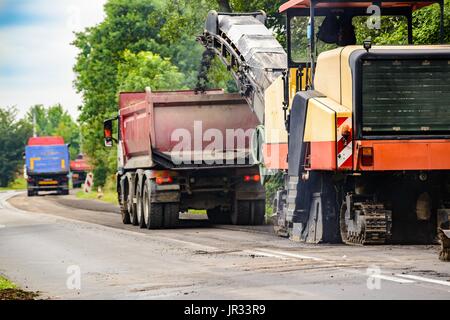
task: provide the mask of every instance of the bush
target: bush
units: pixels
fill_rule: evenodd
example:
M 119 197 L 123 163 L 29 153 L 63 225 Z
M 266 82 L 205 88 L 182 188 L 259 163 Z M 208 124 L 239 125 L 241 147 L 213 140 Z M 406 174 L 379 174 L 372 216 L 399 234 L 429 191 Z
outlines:
M 94 186 L 97 187 L 102 187 L 105 185 L 108 173 L 108 168 L 101 164 L 98 164 L 93 171 L 94 177 Z
M 278 172 L 278 173 L 274 175 L 269 177 L 265 184 L 266 192 L 266 214 L 269 216 L 273 214 L 274 214 L 273 202 L 276 195 L 277 191 L 283 188 L 284 184 L 284 173 L 282 172 Z

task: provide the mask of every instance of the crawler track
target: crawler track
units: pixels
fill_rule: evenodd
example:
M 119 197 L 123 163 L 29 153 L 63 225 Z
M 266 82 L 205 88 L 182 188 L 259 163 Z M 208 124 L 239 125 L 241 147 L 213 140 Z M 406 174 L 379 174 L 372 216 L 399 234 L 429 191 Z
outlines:
M 392 212 L 385 209 L 383 204 L 375 203 L 354 203 L 354 212 L 352 220 L 346 214 L 345 219 L 345 225 L 341 225 L 341 228 L 345 228 L 342 232 L 343 242 L 347 244 L 360 245 L 375 245 L 386 244 L 391 236 L 392 216 Z

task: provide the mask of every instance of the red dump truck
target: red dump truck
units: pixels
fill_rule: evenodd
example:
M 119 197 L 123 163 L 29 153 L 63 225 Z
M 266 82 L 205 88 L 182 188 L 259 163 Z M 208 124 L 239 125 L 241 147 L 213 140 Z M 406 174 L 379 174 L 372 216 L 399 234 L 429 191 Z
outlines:
M 259 125 L 259 121 L 239 94 L 224 94 L 222 90 L 212 90 L 199 94 L 193 91 L 147 92 L 129 93 L 120 93 L 118 118 L 106 120 L 104 124 L 105 145 L 111 147 L 115 141 L 118 146 L 118 160 L 117 189 L 122 215 L 123 222 L 150 229 L 172 228 L 177 225 L 180 213 L 191 209 L 206 210 L 210 222 L 218 224 L 258 225 L 265 222 L 265 191 L 260 182 L 259 168 L 249 160 L 251 141 L 254 129 Z M 118 120 L 118 139 L 113 138 L 113 123 Z
M 92 170 L 92 168 L 85 156 L 83 154 L 79 154 L 75 160 L 70 162 L 70 168 L 72 175 L 72 183 L 74 188 L 80 188 L 85 182 L 88 172 Z

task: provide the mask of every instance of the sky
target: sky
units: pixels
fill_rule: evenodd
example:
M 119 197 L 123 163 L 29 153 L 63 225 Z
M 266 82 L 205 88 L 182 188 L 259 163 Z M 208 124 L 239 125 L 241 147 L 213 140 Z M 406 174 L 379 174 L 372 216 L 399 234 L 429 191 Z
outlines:
M 0 0 L 0 106 L 16 106 L 20 116 L 24 115 L 29 108 L 36 104 L 53 105 L 59 102 L 75 118 L 79 114 L 77 108 L 82 102 L 81 95 L 77 94 L 73 86 L 74 74 L 72 70 L 78 50 L 70 44 L 74 39 L 73 32 L 80 31 L 89 26 L 95 25 L 102 21 L 104 17 L 103 6 L 106 0 Z

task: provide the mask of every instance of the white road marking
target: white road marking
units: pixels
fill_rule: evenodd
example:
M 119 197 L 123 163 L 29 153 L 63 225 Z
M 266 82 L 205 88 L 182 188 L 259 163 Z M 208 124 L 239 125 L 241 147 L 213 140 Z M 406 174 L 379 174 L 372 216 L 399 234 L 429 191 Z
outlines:
M 396 274 L 396 276 L 414 280 L 432 283 L 446 286 L 450 286 L 450 282 L 449 281 L 445 281 L 427 278 L 418 276 L 412 275 Z
M 403 284 L 409 284 L 416 283 L 414 282 L 416 281 L 399 278 L 392 276 L 377 274 L 372 274 L 374 275 L 370 275 L 370 277 L 379 279 L 384 280 L 390 281 Z
M 6 226 L 5 225 L 1 225 L 0 223 L 0 229 L 6 228 Z
M 250 255 L 261 256 L 276 258 L 284 260 L 289 260 L 289 258 L 288 257 L 274 254 L 269 254 L 271 253 L 264 252 L 257 250 L 246 250 L 242 252 L 244 252 L 250 254 Z
M 267 249 L 258 249 L 256 250 L 270 253 L 277 255 L 285 256 L 295 258 L 306 260 L 321 261 L 326 261 L 323 259 L 310 256 L 303 255 L 294 253 L 282 251 L 278 251 Z
M 5 191 L 3 192 L 2 193 L 0 199 L 0 209 L 5 209 L 6 204 L 6 200 L 8 199 L 11 194 L 11 192 L 9 191 Z

